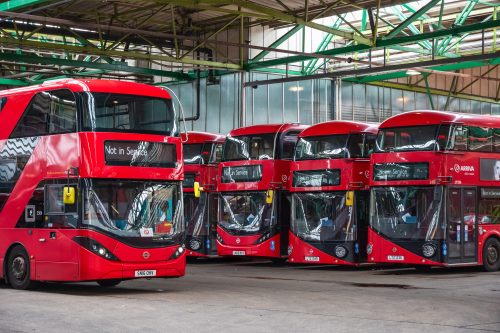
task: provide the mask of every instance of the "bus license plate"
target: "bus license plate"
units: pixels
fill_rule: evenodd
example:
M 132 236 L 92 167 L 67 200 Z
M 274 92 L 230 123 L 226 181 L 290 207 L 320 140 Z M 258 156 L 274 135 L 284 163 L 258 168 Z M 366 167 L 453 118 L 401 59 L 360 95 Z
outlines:
M 156 270 L 136 270 L 135 273 L 135 277 L 152 277 L 156 276 Z
M 242 256 L 246 255 L 245 251 L 233 251 L 233 253 L 232 251 L 233 255 L 238 256 Z
M 319 257 L 315 256 L 305 256 L 305 261 L 314 262 L 319 262 L 320 258 L 319 260 Z
M 404 261 L 404 256 L 398 256 L 392 255 L 388 255 L 387 258 L 388 260 L 395 261 Z

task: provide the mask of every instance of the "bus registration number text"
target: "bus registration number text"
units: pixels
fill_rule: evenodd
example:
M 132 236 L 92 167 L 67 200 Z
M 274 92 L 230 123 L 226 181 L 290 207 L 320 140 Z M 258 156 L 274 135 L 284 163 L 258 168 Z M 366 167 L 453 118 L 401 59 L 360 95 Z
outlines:
M 238 256 L 244 256 L 246 255 L 245 251 L 233 251 L 233 253 L 232 251 L 233 255 Z
M 387 260 L 396 261 L 404 261 L 404 256 L 388 255 L 387 258 Z
M 135 273 L 135 277 L 152 277 L 156 276 L 156 270 L 136 270 Z

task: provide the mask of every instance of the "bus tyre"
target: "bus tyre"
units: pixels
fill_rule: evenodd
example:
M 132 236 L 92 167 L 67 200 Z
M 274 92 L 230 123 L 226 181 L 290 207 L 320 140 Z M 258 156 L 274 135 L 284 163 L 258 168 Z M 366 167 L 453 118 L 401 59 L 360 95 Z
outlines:
M 493 272 L 500 269 L 500 241 L 495 238 L 489 238 L 486 242 L 483 249 L 483 265 L 485 270 L 489 272 Z
M 11 250 L 7 260 L 6 273 L 8 282 L 12 288 L 17 289 L 24 290 L 32 288 L 34 286 L 34 282 L 30 278 L 30 263 L 28 255 L 26 251 L 23 247 L 18 245 Z
M 105 280 L 98 280 L 97 283 L 102 287 L 113 287 L 118 285 L 121 281 L 122 280 L 116 279 L 107 279 Z

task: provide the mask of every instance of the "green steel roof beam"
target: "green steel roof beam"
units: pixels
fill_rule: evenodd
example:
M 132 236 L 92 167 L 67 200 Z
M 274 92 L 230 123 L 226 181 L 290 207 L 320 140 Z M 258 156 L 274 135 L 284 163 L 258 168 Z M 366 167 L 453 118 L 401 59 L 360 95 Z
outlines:
M 367 16 L 368 14 L 366 9 L 363 9 L 362 13 L 361 30 L 362 32 L 366 30 L 367 22 Z
M 0 85 L 19 86 L 28 86 L 29 84 L 28 82 L 21 80 L 4 78 L 0 78 Z
M 425 87 L 415 86 L 411 86 L 404 84 L 389 82 L 373 82 L 368 85 L 383 87 L 398 89 L 422 93 L 427 93 L 427 89 Z M 471 100 L 492 103 L 499 103 L 493 98 L 489 98 L 471 95 L 468 95 L 460 93 L 453 93 L 452 95 L 455 97 Z M 449 91 L 440 90 L 431 88 L 430 90 L 433 95 L 447 96 Z
M 413 9 L 413 5 L 408 3 L 409 4 L 402 4 L 402 6 L 410 12 L 414 13 L 417 11 L 414 7 Z M 431 30 L 435 28 L 436 30 L 438 27 L 438 25 L 434 23 L 431 22 L 429 25 Z M 423 19 L 431 19 L 430 15 L 424 14 L 422 16 Z M 443 1 L 441 0 L 440 0 L 441 2 Z
M 329 34 L 325 35 L 320 44 L 316 50 L 316 52 L 320 52 L 325 50 L 328 46 L 334 36 L 332 34 Z M 305 73 L 309 74 L 313 73 L 311 71 L 316 65 L 320 58 L 317 58 L 309 60 L 305 68 Z M 342 21 L 339 16 L 333 24 L 332 27 L 335 28 L 339 28 L 342 23 Z M 345 16 L 345 13 L 340 15 Z
M 500 26 L 500 19 L 483 22 L 470 24 L 457 27 L 430 32 L 410 36 L 398 37 L 387 39 L 377 38 L 376 46 L 373 49 L 409 44 L 425 40 L 464 33 L 494 28 Z M 279 58 L 270 60 L 247 64 L 246 69 L 251 70 L 257 68 L 268 67 L 293 63 L 315 58 L 307 55 L 303 55 L 299 56 L 292 56 Z M 333 56 L 369 50 L 371 48 L 366 45 L 361 45 L 354 45 L 322 51 L 317 53 L 317 55 L 322 55 Z
M 90 71 L 74 72 L 68 75 L 63 75 L 42 79 L 31 80 L 30 84 L 39 84 L 48 81 L 67 78 L 71 78 L 76 76 L 85 77 L 86 77 L 97 74 L 104 74 L 112 71 L 104 70 L 92 70 Z
M 462 41 L 464 39 L 470 35 L 470 33 L 465 33 L 460 36 L 460 38 L 456 39 L 453 43 L 449 44 L 443 51 L 440 52 L 447 52 L 452 49 L 456 46 L 459 45 Z M 494 16 L 490 15 L 489 16 L 485 18 L 482 22 L 485 22 L 491 19 Z
M 63 45 L 65 44 L 49 43 L 36 41 L 20 40 L 14 40 L 4 37 L 0 37 L 0 44 L 19 46 L 26 46 L 43 49 L 65 51 L 69 51 L 82 54 L 89 54 L 101 56 L 105 56 L 136 59 L 149 60 L 156 60 L 161 61 L 183 63 L 204 66 L 239 70 L 241 68 L 239 65 L 212 61 L 189 59 L 180 59 L 168 56 L 156 54 L 147 54 L 140 52 L 133 51 L 107 50 L 103 50 L 98 48 L 87 46 Z
M 0 3 L 0 11 L 14 11 L 27 7 L 49 2 L 51 0 L 10 0 L 2 3 Z
M 452 71 L 472 68 L 491 65 L 496 65 L 500 63 L 500 57 L 488 60 L 480 61 L 472 61 L 460 62 L 453 64 L 442 65 L 438 66 L 431 67 L 427 68 L 431 70 L 442 71 Z M 383 81 L 393 79 L 401 78 L 410 76 L 405 69 L 405 71 L 400 71 L 375 75 L 359 77 L 355 78 L 348 78 L 348 80 L 359 83 L 366 83 L 378 81 Z M 429 74 L 427 73 L 421 73 L 424 74 Z
M 428 79 L 429 73 L 426 73 L 422 76 L 424 76 L 424 80 L 427 93 L 428 97 L 430 102 L 431 110 L 435 110 L 435 106 L 433 100 L 432 95 L 429 84 Z
M 393 13 L 399 17 L 403 21 L 408 19 L 402 12 L 399 8 L 395 6 L 395 7 L 392 8 Z M 421 33 L 413 24 L 409 24 L 408 28 L 414 35 L 417 35 Z M 432 45 L 427 41 L 423 41 L 423 42 L 418 43 L 423 47 L 430 50 L 432 49 Z M 392 30 L 393 32 L 397 27 Z
M 175 78 L 180 80 L 185 79 L 187 80 L 191 78 L 183 73 L 152 69 L 130 66 L 125 63 L 119 62 L 115 62 L 114 64 L 89 62 L 57 58 L 36 56 L 37 55 L 26 55 L 10 53 L 0 53 L 0 60 L 3 60 L 17 62 L 25 64 L 33 64 L 56 65 L 90 68 L 111 71 L 120 71 L 139 74 L 152 75 Z
M 469 0 L 469 1 L 458 16 L 457 17 L 454 23 L 455 26 L 461 26 L 466 20 L 474 8 L 477 4 L 478 0 Z M 445 52 L 446 48 L 452 40 L 454 36 L 448 36 L 438 44 L 437 50 L 437 54 L 442 54 L 440 53 Z
M 279 20 L 293 23 L 302 24 L 313 29 L 322 31 L 345 38 L 345 39 L 354 40 L 361 44 L 371 45 L 371 41 L 363 36 L 360 36 L 352 32 L 336 29 L 331 28 L 320 24 L 305 20 L 301 18 L 286 14 L 278 10 L 251 2 L 240 0 L 231 0 L 229 2 L 240 6 L 257 12 L 261 12 L 269 15 Z M 225 2 L 224 0 L 219 2 Z M 218 0 L 211 0 L 216 1 Z
M 297 25 L 291 29 L 282 36 L 268 46 L 270 48 L 276 48 L 286 41 L 296 33 L 302 29 L 303 29 L 304 25 Z M 254 62 L 258 61 L 262 59 L 268 54 L 272 51 L 269 50 L 264 50 L 251 59 L 249 62 Z
M 422 17 L 422 15 L 430 9 L 437 3 L 441 0 L 431 0 L 425 5 L 401 23 L 384 37 L 387 39 L 390 38 L 397 36 L 402 30 L 409 26 L 413 26 L 412 23 Z
M 339 36 L 349 40 L 354 40 L 361 44 L 370 45 L 373 43 L 368 39 L 351 32 L 338 29 L 333 29 L 324 25 L 309 21 L 306 20 L 300 17 L 285 13 L 279 10 L 252 2 L 243 0 L 148 0 L 158 3 L 168 3 L 190 8 L 206 9 L 206 5 L 211 6 L 209 10 L 222 11 L 229 11 L 236 14 L 277 20 L 290 23 L 302 25 Z M 234 5 L 251 11 L 252 12 L 237 10 L 230 10 L 216 6 Z

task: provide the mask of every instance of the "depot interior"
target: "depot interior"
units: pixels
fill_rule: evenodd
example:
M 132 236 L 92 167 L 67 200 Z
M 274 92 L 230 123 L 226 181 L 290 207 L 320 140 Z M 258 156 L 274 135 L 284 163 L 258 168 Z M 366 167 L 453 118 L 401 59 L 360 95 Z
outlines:
M 383 0 L 208 0 L 186 1 L 173 0 L 113 1 L 81 0 L 11 0 L 0 2 L 0 89 L 24 87 L 67 78 L 91 78 L 133 81 L 168 88 L 172 95 L 175 108 L 183 120 L 180 125 L 183 130 L 227 134 L 234 129 L 251 125 L 290 123 L 312 125 L 331 120 L 348 120 L 378 123 L 398 114 L 415 110 L 434 110 L 487 115 L 500 115 L 500 54 L 499 50 L 500 2 L 492 0 L 425 0 L 419 1 Z M 498 243 L 495 239 L 493 249 L 491 270 L 498 270 Z M 274 190 L 269 187 L 265 200 L 272 204 Z M 193 179 L 194 192 L 199 192 L 199 183 Z M 243 251 L 232 251 L 233 255 L 246 255 Z M 295 124 L 297 130 L 306 128 Z M 282 209 L 290 211 L 284 203 Z
M 498 50 L 499 3 L 492 0 L 470 1 L 460 0 L 392 1 L 312 0 L 197 1 L 191 2 L 163 0 L 123 1 L 12 0 L 0 2 L 0 52 L 1 89 L 32 85 L 59 78 L 98 78 L 128 80 L 171 87 L 181 102 L 188 129 L 226 134 L 234 128 L 256 124 L 291 122 L 313 124 L 334 119 L 380 122 L 398 113 L 419 109 L 451 111 L 481 114 L 500 114 L 500 58 Z

